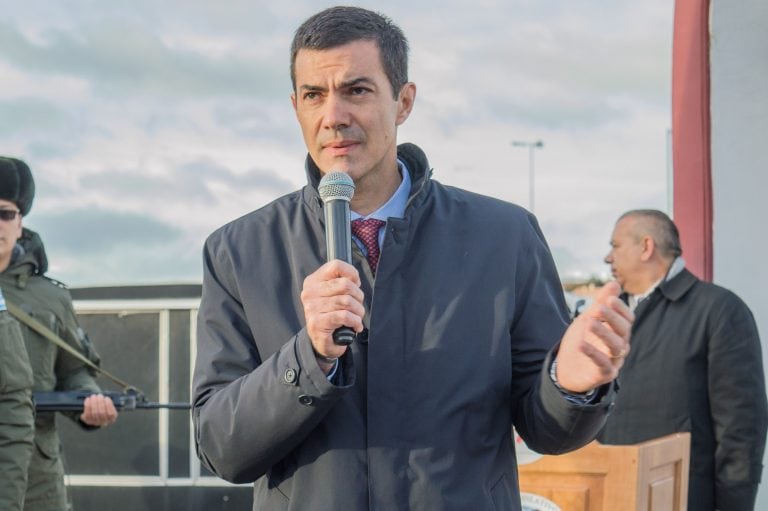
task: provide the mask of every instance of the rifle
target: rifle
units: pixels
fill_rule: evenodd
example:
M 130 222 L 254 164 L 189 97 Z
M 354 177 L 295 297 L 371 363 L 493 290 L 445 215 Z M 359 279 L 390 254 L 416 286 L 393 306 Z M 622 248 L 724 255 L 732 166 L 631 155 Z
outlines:
M 6 301 L 7 310 L 17 319 L 36 332 L 89 367 L 105 376 L 123 388 L 125 392 L 106 391 L 99 393 L 110 398 L 118 411 L 142 409 L 190 409 L 191 405 L 187 403 L 161 403 L 149 402 L 144 395 L 134 387 L 116 377 L 96 364 L 62 339 L 47 327 L 16 305 Z M 54 392 L 33 392 L 33 400 L 36 412 L 83 412 L 85 399 L 95 393 L 88 391 L 68 391 Z
M 118 411 L 130 411 L 138 409 L 179 409 L 190 410 L 191 404 L 184 402 L 175 402 L 165 403 L 149 402 L 143 394 L 133 389 L 128 389 L 125 393 L 110 391 L 95 393 L 90 391 L 42 392 L 33 392 L 33 400 L 36 412 L 82 412 L 84 408 L 84 402 L 87 397 L 96 394 L 100 394 L 112 400 L 115 407 Z

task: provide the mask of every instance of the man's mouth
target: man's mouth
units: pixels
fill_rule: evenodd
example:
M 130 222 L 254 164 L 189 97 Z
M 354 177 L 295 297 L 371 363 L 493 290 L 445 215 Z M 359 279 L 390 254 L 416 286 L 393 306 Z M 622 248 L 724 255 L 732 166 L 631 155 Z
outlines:
M 340 141 L 335 141 L 326 143 L 322 146 L 325 151 L 335 156 L 346 155 L 359 145 L 359 142 L 352 140 L 344 140 Z
M 323 146 L 325 148 L 343 148 L 354 145 L 358 144 L 358 141 L 354 140 L 335 140 L 337 141 L 332 141 L 324 143 Z

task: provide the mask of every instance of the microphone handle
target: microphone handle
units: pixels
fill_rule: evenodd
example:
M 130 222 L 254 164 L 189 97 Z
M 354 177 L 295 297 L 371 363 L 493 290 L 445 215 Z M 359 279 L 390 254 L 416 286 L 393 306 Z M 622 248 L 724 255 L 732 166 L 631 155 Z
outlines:
M 341 199 L 333 199 L 325 202 L 324 207 L 326 226 L 326 241 L 328 256 L 328 260 L 339 259 L 352 264 L 351 247 L 351 231 L 350 227 L 351 219 L 350 214 L 349 201 Z M 346 346 L 355 341 L 356 335 L 353 329 L 344 325 L 336 329 L 333 333 L 334 344 Z

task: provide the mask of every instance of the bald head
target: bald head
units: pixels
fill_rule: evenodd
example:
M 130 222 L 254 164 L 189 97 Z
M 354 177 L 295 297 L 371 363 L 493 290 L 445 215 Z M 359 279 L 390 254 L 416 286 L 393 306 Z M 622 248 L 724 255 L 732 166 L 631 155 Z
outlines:
M 623 214 L 618 221 L 627 218 L 634 219 L 633 228 L 634 233 L 637 239 L 641 239 L 644 236 L 649 236 L 654 240 L 656 249 L 660 256 L 671 263 L 676 258 L 682 254 L 678 229 L 671 219 L 664 213 L 658 210 L 648 209 L 639 209 L 637 210 L 631 210 Z

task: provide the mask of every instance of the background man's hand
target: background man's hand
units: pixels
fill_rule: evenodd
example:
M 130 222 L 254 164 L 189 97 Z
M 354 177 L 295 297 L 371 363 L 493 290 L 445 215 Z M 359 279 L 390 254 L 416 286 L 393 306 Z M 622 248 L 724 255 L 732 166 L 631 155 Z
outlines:
M 360 287 L 361 283 L 357 269 L 348 263 L 338 260 L 327 262 L 304 280 L 301 298 L 304 310 L 307 331 L 316 353 L 323 357 L 338 358 L 344 354 L 346 347 L 334 344 L 332 334 L 338 327 L 347 326 L 357 332 L 362 331 L 365 312 L 363 302 L 364 296 Z M 328 364 L 320 364 L 324 370 L 329 369 Z
M 620 288 L 616 282 L 608 282 L 599 292 L 595 300 L 588 309 L 576 318 L 564 335 L 557 356 L 556 378 L 558 382 L 565 390 L 575 393 L 587 392 L 615 379 L 630 348 L 629 339 L 634 315 L 619 298 Z
M 118 414 L 113 402 L 110 398 L 104 396 L 99 394 L 95 394 L 86 398 L 84 402 L 84 410 L 79 419 L 87 425 L 101 427 L 108 426 L 116 421 Z

